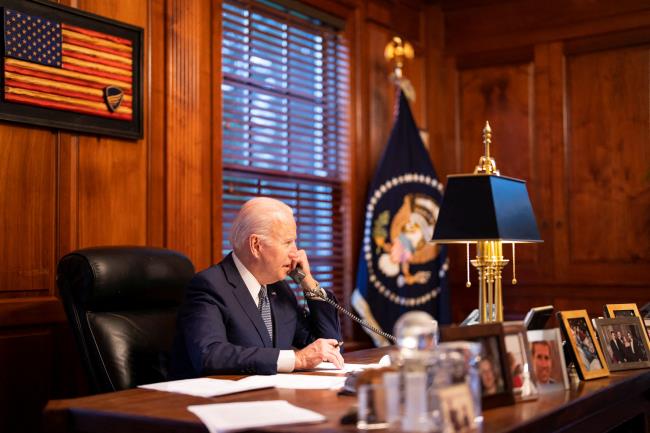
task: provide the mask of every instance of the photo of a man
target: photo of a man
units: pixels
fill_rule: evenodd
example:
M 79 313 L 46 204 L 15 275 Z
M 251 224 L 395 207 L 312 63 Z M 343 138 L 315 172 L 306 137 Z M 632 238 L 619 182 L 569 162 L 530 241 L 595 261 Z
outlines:
M 553 359 L 551 355 L 551 345 L 549 341 L 536 341 L 531 344 L 531 351 L 533 359 L 534 370 L 539 384 L 551 384 L 556 383 L 556 379 L 551 374 L 553 367 Z
M 532 330 L 528 331 L 528 337 L 531 356 L 531 368 L 535 375 L 540 390 L 545 390 L 549 391 L 561 387 L 568 388 L 568 378 L 558 329 L 547 329 L 545 330 Z

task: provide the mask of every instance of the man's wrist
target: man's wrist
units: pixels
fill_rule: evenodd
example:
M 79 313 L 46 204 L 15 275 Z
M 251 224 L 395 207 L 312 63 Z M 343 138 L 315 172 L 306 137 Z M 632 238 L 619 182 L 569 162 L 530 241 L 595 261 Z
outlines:
M 305 278 L 301 284 L 305 297 L 309 300 L 322 300 L 327 297 L 327 293 L 325 291 L 315 279 L 310 275 Z
M 306 276 L 305 276 L 300 285 L 302 289 L 306 292 L 311 291 L 318 286 L 318 282 L 315 280 L 311 274 L 310 274 Z
M 277 362 L 277 369 L 278 373 L 288 373 L 294 371 L 296 364 L 296 353 L 292 350 L 280 350 Z

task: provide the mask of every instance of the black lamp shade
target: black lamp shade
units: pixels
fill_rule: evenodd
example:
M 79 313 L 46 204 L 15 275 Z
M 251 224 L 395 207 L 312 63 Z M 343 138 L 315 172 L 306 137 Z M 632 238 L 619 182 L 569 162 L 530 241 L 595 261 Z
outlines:
M 432 241 L 442 243 L 469 242 L 487 240 L 497 240 L 507 242 L 542 242 L 524 181 L 498 175 L 478 175 L 454 175 L 448 177 L 448 182 L 435 228 Z

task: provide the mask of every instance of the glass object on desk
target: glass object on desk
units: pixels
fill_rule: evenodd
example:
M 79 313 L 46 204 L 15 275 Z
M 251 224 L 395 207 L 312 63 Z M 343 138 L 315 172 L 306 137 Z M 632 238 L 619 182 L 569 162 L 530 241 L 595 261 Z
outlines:
M 365 430 L 384 429 L 389 427 L 389 415 L 387 401 L 388 395 L 386 387 L 383 383 L 360 384 L 357 392 L 358 396 L 358 413 L 357 428 L 361 430 Z
M 435 421 L 432 417 L 430 395 L 430 390 L 433 385 L 433 372 L 437 369 L 436 358 L 436 348 L 438 344 L 438 323 L 428 314 L 421 311 L 411 311 L 401 316 L 394 328 L 394 334 L 397 341 L 398 351 L 392 354 L 392 363 L 399 367 L 401 384 L 400 391 L 400 426 L 402 431 L 413 432 L 423 432 L 438 431 Z
M 397 321 L 394 328 L 394 334 L 397 341 L 398 351 L 391 354 L 391 360 L 392 364 L 397 365 L 403 372 L 416 371 L 425 371 L 431 363 L 435 348 L 437 347 L 439 338 L 437 321 L 427 313 L 422 311 L 411 311 L 401 316 Z
M 483 421 L 481 401 L 482 392 L 480 376 L 478 366 L 480 360 L 481 348 L 481 343 L 465 341 L 444 342 L 438 346 L 436 363 L 438 367 L 433 373 L 434 374 L 431 400 L 434 407 L 433 412 L 440 419 L 444 419 L 443 414 L 435 411 L 440 410 L 440 391 L 450 387 L 456 387 L 460 384 L 466 384 L 470 391 L 472 404 L 473 424 L 479 424 Z
M 397 340 L 397 345 L 401 351 L 413 351 L 432 350 L 437 346 L 439 337 L 438 332 L 438 324 L 436 320 L 426 312 L 420 311 L 411 311 L 401 316 L 397 321 L 394 328 L 394 334 Z

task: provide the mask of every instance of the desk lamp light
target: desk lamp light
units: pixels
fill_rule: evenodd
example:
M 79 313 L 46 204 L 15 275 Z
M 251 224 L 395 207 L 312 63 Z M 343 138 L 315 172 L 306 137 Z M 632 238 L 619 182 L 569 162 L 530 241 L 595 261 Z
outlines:
M 516 284 L 515 243 L 541 242 L 535 218 L 527 191 L 525 181 L 500 175 L 494 159 L 490 157 L 491 131 L 490 125 L 487 121 L 483 133 L 483 141 L 485 152 L 472 174 L 449 175 L 448 181 L 432 240 L 436 243 L 464 243 L 467 247 L 467 287 L 471 286 L 469 271 L 469 245 L 476 243 L 476 258 L 470 262 L 478 270 L 479 288 L 479 315 L 480 323 L 503 322 L 502 285 L 502 270 L 510 261 L 503 258 L 503 243 L 512 243 L 513 273 L 512 285 Z

